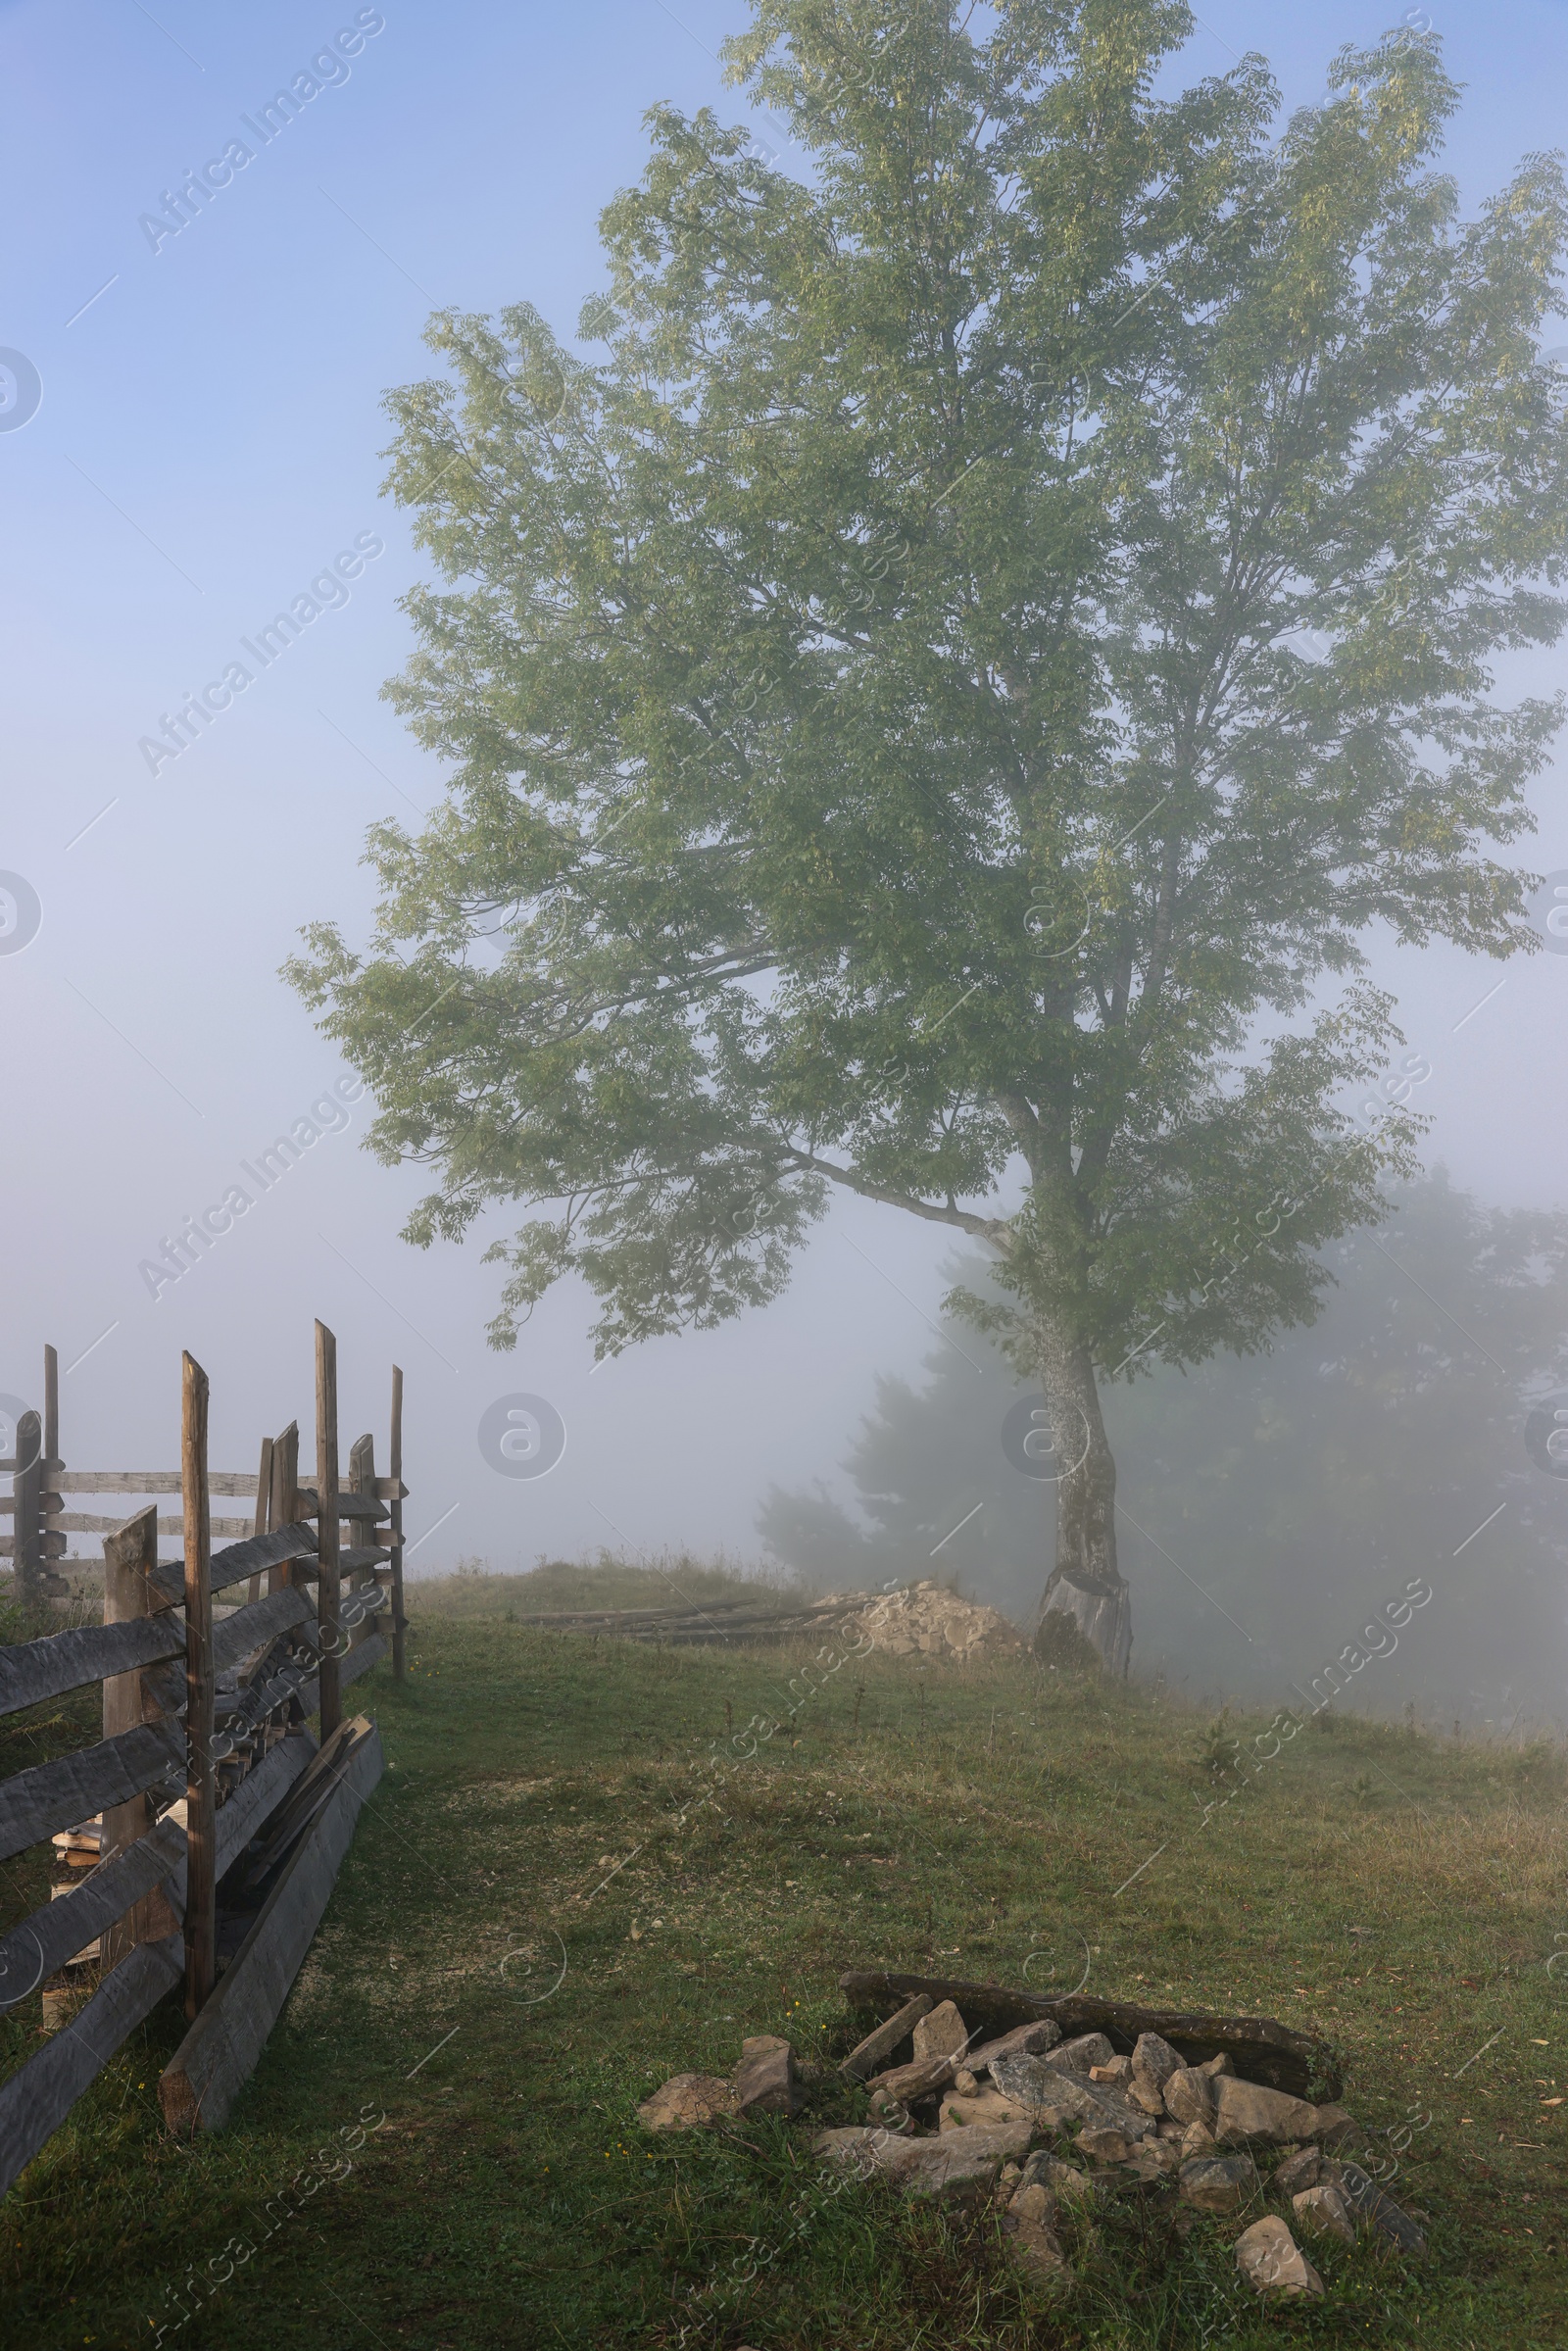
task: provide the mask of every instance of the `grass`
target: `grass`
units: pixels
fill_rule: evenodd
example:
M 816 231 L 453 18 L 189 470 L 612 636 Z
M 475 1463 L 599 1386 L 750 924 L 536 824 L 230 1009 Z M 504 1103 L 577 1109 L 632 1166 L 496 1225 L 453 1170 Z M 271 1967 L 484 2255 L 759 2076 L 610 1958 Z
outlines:
M 410 1602 L 445 1616 L 524 1618 L 544 1614 L 622 1608 L 664 1608 L 805 1596 L 806 1588 L 795 1579 L 747 1563 L 702 1562 L 682 1553 L 665 1553 L 655 1564 L 635 1568 L 606 1552 L 595 1562 L 544 1561 L 525 1573 L 492 1572 L 482 1560 L 460 1560 L 454 1573 L 410 1583 Z
M 124 2048 L 0 2209 L 0 2343 L 151 2346 L 196 2278 L 204 2297 L 175 2339 L 211 2351 L 242 2346 L 652 2346 L 654 2351 L 911 2351 L 912 2346 L 1111 2351 L 1291 2343 L 1531 2349 L 1568 2339 L 1559 2084 L 1568 2091 L 1568 2012 L 1544 1964 L 1568 1938 L 1561 1881 L 1564 1762 L 1556 1748 L 1492 1749 L 1324 1716 L 1238 1788 L 1228 1739 L 1250 1747 L 1267 1718 L 1227 1717 L 1223 1734 L 1154 1690 L 1116 1691 L 1015 1664 L 956 1671 L 875 1657 L 844 1667 L 766 1743 L 747 1725 L 785 1712 L 789 1651 L 685 1652 L 556 1635 L 439 1608 L 419 1590 L 408 1684 L 379 1669 L 353 1695 L 379 1718 L 389 1763 L 285 2012 L 225 2132 L 182 2146 L 162 2131 L 155 2081 L 181 2029 L 171 2003 Z M 1079 2289 L 1054 2306 L 1026 2300 L 992 2218 L 956 2219 L 857 2185 L 829 2194 L 800 2129 L 768 2122 L 649 2138 L 635 2104 L 675 2070 L 727 2071 L 744 2033 L 788 2032 L 803 2057 L 828 2062 L 856 2037 L 835 1984 L 845 1965 L 875 1963 L 1070 1988 L 1087 1961 L 1092 1991 L 1283 2018 L 1339 2044 L 1353 2111 L 1373 2131 L 1414 2130 L 1392 2188 L 1433 2216 L 1431 2258 L 1418 2266 L 1337 2245 L 1312 2251 L 1329 2288 L 1321 2306 L 1259 2307 L 1233 2269 L 1234 2221 L 1175 2231 L 1158 2201 L 1136 2193 L 1067 2234 Z M 69 1706 L 21 1731 L 0 1771 L 76 1739 Z M 36 1998 L 7 2023 L 11 2063 L 35 2043 Z M 822 2119 L 858 2120 L 864 2094 L 821 2087 Z M 700 1807 L 714 1741 L 732 1757 L 716 1801 Z M 14 1916 L 37 1897 L 13 1864 Z

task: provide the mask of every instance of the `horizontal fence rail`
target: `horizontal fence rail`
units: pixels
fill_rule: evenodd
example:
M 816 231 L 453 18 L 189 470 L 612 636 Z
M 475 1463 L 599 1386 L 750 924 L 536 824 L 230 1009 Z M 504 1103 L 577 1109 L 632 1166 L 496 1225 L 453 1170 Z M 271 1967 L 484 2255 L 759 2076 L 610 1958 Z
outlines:
M 159 2084 L 172 2128 L 219 2128 L 256 2061 L 313 1937 L 361 1808 L 382 1772 L 381 1746 L 372 1722 L 341 1719 L 341 1692 L 389 1654 L 403 1676 L 402 1373 L 394 1366 L 389 1477 L 376 1477 L 370 1436 L 351 1446 L 347 1479 L 338 1476 L 334 1338 L 318 1324 L 316 1482 L 300 1485 L 297 1423 L 263 1444 L 256 1473 L 213 1472 L 206 1465 L 207 1377 L 185 1357 L 179 1470 L 68 1470 L 60 1455 L 56 1353 L 45 1349 L 43 1411 L 23 1411 L 0 1470 L 11 1475 L 0 1556 L 13 1561 L 15 1594 L 37 1621 L 73 1591 L 60 1570 L 98 1565 L 64 1554 L 67 1533 L 102 1534 L 103 1618 L 0 1645 L 0 1719 L 102 1684 L 102 1739 L 0 1780 L 0 1862 L 52 1839 L 67 1880 L 43 1905 L 0 1933 L 0 2013 L 42 1989 L 47 2029 L 73 1988 L 94 1987 L 69 2023 L 0 2085 L 0 2194 L 9 2187 L 129 2034 L 183 1979 L 189 2033 Z M 65 1510 L 65 1495 L 154 1498 L 125 1519 Z M 248 1518 L 214 1516 L 212 1497 L 250 1498 Z M 220 1880 L 228 1947 L 239 1947 L 221 1973 L 217 1959 Z M 179 1537 L 183 1558 L 159 1558 L 159 1537 Z

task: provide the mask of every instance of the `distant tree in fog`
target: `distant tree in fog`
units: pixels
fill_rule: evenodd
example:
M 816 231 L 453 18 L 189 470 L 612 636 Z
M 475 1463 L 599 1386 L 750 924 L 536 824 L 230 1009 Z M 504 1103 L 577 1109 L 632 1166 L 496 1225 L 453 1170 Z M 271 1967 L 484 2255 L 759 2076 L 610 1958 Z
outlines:
M 731 71 L 788 118 L 810 177 L 771 167 L 748 132 L 657 107 L 646 176 L 604 214 L 610 292 L 582 315 L 601 360 L 565 355 L 529 306 L 431 322 L 450 374 L 396 392 L 392 488 L 445 582 L 409 597 L 420 646 L 391 693 L 420 741 L 454 766 L 447 801 L 416 838 L 388 822 L 370 836 L 382 903 L 367 955 L 321 923 L 291 975 L 379 1098 L 372 1148 L 439 1170 L 409 1237 L 457 1237 L 497 1200 L 540 1208 L 510 1244 L 496 1343 L 569 1270 L 602 1298 L 601 1351 L 769 1299 L 836 1186 L 967 1236 L 991 1254 L 995 1283 L 956 1299 L 1050 1396 L 1056 1557 L 1046 1595 L 1124 1670 L 1131 1636 L 1102 1384 L 1261 1345 L 1319 1309 L 1325 1241 L 1379 1214 L 1379 1180 L 1412 1168 L 1413 1120 L 1354 1134 L 1340 1104 L 1399 1044 L 1389 1000 L 1357 980 L 1368 926 L 1501 956 L 1530 942 L 1520 876 L 1491 854 L 1530 825 L 1523 795 L 1560 718 L 1556 705 L 1493 698 L 1494 654 L 1555 641 L 1568 509 L 1568 428 L 1534 336 L 1557 298 L 1566 206 L 1557 163 L 1534 158 L 1472 225 L 1433 163 L 1455 94 L 1433 39 L 1404 31 L 1335 62 L 1331 99 L 1285 123 L 1262 61 L 1176 91 L 1169 63 L 1194 24 L 1182 5 L 950 7 L 942 0 L 760 0 Z M 1348 976 L 1341 1003 L 1291 1032 L 1327 973 Z

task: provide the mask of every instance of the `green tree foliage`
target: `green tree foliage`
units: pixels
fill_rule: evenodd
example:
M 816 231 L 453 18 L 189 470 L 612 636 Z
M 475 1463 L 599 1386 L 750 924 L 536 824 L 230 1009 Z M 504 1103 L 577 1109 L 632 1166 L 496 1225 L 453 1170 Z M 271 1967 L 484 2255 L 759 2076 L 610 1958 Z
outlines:
M 1143 1575 L 1141 1654 L 1204 1689 L 1279 1692 L 1291 1678 L 1305 1683 L 1411 1575 L 1428 1578 L 1436 1594 L 1394 1659 L 1355 1680 L 1355 1702 L 1388 1714 L 1412 1697 L 1443 1712 L 1504 1721 L 1519 1706 L 1560 1714 L 1568 1641 L 1568 1481 L 1547 1477 L 1528 1455 L 1524 1434 L 1532 1397 L 1568 1382 L 1568 1213 L 1495 1211 L 1452 1188 L 1442 1171 L 1396 1193 L 1394 1217 L 1322 1252 L 1332 1285 L 1322 1316 L 1248 1361 L 1224 1353 L 1193 1371 L 1165 1368 L 1107 1398 L 1107 1420 L 1118 1462 L 1125 1543 Z M 939 1576 L 1026 1621 L 1039 1602 L 1037 1559 L 1049 1489 L 1020 1474 L 1002 1449 L 1003 1423 L 1021 1394 L 1001 1351 L 960 1326 L 926 1358 L 923 1386 L 887 1376 L 844 1464 L 858 1498 L 851 1510 L 823 1490 L 769 1493 L 759 1525 L 778 1558 L 829 1588 L 872 1588 L 890 1576 Z M 954 1269 L 981 1288 L 988 1269 L 976 1258 Z M 1501 1503 L 1506 1508 L 1480 1537 L 1465 1541 Z
M 1003 1293 L 969 1302 L 1050 1396 L 1059 1448 L 1057 1594 L 1113 1661 L 1128 1640 L 1102 1378 L 1258 1344 L 1317 1308 L 1323 1241 L 1376 1213 L 1380 1174 L 1411 1166 L 1408 1126 L 1353 1143 L 1336 1102 L 1394 1048 L 1391 1004 L 1358 977 L 1368 926 L 1502 955 L 1529 940 L 1518 876 L 1492 854 L 1529 824 L 1522 795 L 1559 718 L 1555 705 L 1494 699 L 1490 659 L 1558 634 L 1568 436 L 1532 338 L 1554 298 L 1566 213 L 1556 163 L 1537 159 L 1470 224 L 1433 162 L 1454 95 L 1434 42 L 1404 33 L 1336 62 L 1330 102 L 1277 126 L 1278 94 L 1261 61 L 1162 96 L 1190 12 L 1155 0 L 1006 1 L 980 19 L 938 0 L 760 0 L 730 69 L 791 119 L 809 175 L 766 168 L 743 131 L 655 108 L 648 171 L 603 217 L 610 287 L 579 322 L 602 356 L 568 355 L 530 307 L 431 322 L 447 373 L 395 393 L 391 485 L 442 579 L 408 600 L 419 645 L 391 698 L 453 774 L 446 803 L 416 838 L 388 823 L 370 838 L 381 907 L 368 953 L 318 924 L 291 975 L 378 1096 L 372 1148 L 439 1171 L 410 1238 L 457 1237 L 497 1200 L 533 1206 L 506 1260 L 497 1344 L 568 1268 L 603 1300 L 597 1346 L 718 1320 L 771 1298 L 836 1186 L 970 1236 L 994 1254 Z

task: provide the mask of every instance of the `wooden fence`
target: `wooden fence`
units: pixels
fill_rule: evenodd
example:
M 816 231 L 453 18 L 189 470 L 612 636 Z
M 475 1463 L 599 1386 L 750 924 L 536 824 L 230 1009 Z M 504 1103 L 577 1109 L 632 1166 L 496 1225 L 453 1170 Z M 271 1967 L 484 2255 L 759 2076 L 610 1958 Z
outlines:
M 60 1572 L 68 1533 L 103 1535 L 104 1619 L 0 1647 L 0 1718 L 101 1681 L 103 1739 L 0 1781 L 0 1861 L 50 1838 L 71 1882 L 0 1939 L 0 2011 L 41 1987 L 57 2012 L 84 1968 L 97 1985 L 61 2031 L 0 2086 L 0 2194 L 9 2186 L 123 2040 L 181 1978 L 188 2032 L 158 2084 L 165 2117 L 175 2129 L 220 2128 L 258 2056 L 308 1948 L 364 1800 L 381 1774 L 381 1750 L 373 1723 L 342 1719 L 341 1690 L 388 1653 L 378 1617 L 388 1615 L 395 1675 L 404 1675 L 402 1372 L 393 1367 L 388 1475 L 377 1477 L 370 1435 L 352 1445 L 347 1482 L 339 1479 L 335 1339 L 316 1324 L 316 1485 L 300 1487 L 298 1424 L 263 1442 L 256 1473 L 218 1473 L 208 1467 L 208 1378 L 188 1353 L 182 1359 L 180 1466 L 176 1472 L 69 1471 L 60 1457 L 56 1351 L 45 1349 L 44 1411 L 20 1417 L 6 1511 L 18 1597 L 36 1609 L 70 1587 Z M 125 1519 L 66 1511 L 66 1495 L 179 1495 L 179 1513 L 160 1517 L 156 1500 Z M 254 1496 L 250 1518 L 214 1517 L 212 1496 Z M 159 1536 L 180 1536 L 182 1557 L 160 1560 Z

